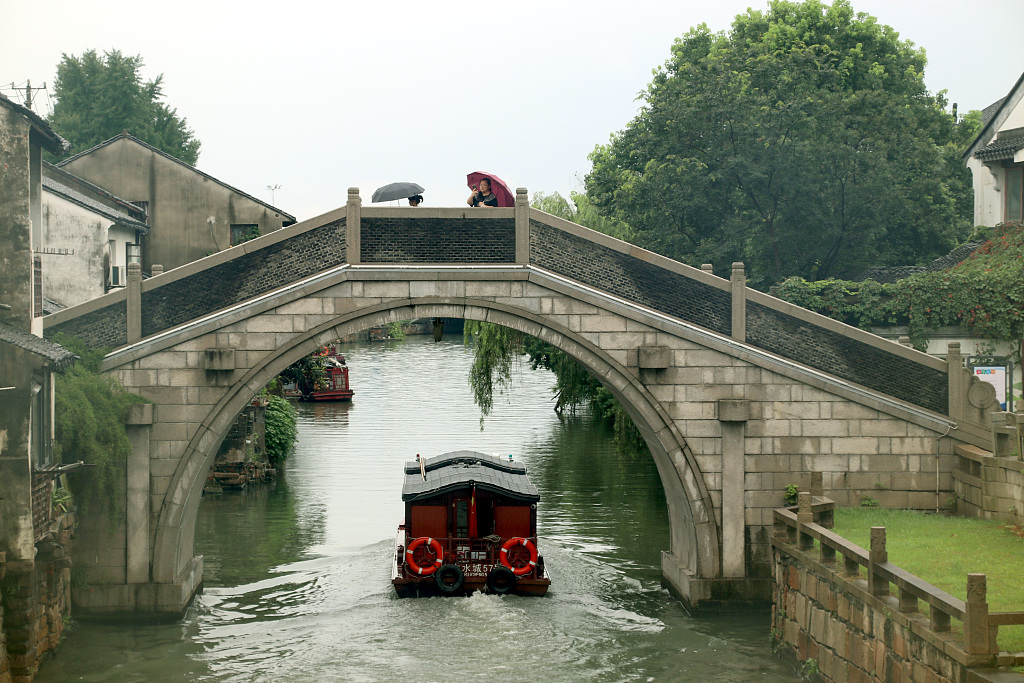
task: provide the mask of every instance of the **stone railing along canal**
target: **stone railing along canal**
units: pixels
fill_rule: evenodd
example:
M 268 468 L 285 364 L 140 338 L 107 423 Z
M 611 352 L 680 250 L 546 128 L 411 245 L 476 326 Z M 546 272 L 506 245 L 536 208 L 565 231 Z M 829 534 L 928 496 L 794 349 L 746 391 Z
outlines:
M 997 642 L 999 626 L 1024 625 L 1024 612 L 990 612 L 986 598 L 986 575 L 967 574 L 967 601 L 958 599 L 888 561 L 884 526 L 871 528 L 871 549 L 863 549 L 830 531 L 832 502 L 822 497 L 820 490 L 800 493 L 798 507 L 774 511 L 772 637 L 784 655 L 798 660 L 802 669 L 826 681 L 990 681 L 971 667 L 1024 665 L 1024 653 L 999 652 Z M 922 602 L 927 606 L 928 617 L 921 612 Z M 962 628 L 955 631 L 951 622 L 959 622 Z

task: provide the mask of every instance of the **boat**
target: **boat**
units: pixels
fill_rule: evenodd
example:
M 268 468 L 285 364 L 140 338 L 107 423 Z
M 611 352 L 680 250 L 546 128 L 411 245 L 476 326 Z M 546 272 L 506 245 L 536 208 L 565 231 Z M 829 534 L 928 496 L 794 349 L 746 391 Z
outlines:
M 325 377 L 325 383 L 318 388 L 310 387 L 306 382 L 300 382 L 299 387 L 301 393 L 300 400 L 320 402 L 327 401 L 350 401 L 355 393 L 349 386 L 349 371 L 344 355 L 337 352 L 336 346 L 330 345 L 325 347 L 322 353 L 324 357 L 323 366 Z
M 530 596 L 545 596 L 551 582 L 538 549 L 537 528 L 537 505 L 540 499 L 538 490 L 529 480 L 525 465 L 512 460 L 472 451 L 456 451 L 405 463 L 402 497 L 405 505 L 405 520 L 398 528 L 392 574 L 392 582 L 399 596 L 464 595 L 479 591 L 498 595 L 511 594 Z

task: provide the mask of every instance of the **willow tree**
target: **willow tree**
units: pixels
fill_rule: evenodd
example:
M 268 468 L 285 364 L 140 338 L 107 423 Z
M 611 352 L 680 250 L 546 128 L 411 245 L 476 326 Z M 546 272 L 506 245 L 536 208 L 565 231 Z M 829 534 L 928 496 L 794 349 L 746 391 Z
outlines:
M 703 24 L 675 40 L 670 57 L 641 96 L 644 105 L 637 117 L 590 156 L 594 167 L 586 179 L 586 193 L 599 212 L 633 226 L 639 245 L 693 265 L 708 261 L 724 271 L 732 261 L 745 261 L 752 284 L 766 285 L 795 275 L 810 279 L 849 275 L 872 266 L 918 263 L 944 254 L 967 234 L 971 226 L 970 207 L 960 200 L 971 181 L 964 167 L 944 163 L 957 136 L 957 117 L 947 112 L 944 94 L 931 94 L 924 85 L 925 52 L 867 14 L 854 12 L 848 0 L 797 2 L 773 0 L 766 11 L 749 10 L 735 18 L 730 31 L 713 32 Z

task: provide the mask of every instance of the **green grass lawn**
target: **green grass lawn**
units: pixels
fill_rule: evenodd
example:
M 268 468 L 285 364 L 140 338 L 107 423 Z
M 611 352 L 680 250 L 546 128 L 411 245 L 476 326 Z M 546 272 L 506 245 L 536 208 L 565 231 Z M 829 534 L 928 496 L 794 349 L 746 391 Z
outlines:
M 1007 528 L 1000 528 L 999 522 L 922 513 L 915 511 L 874 508 L 842 508 L 835 511 L 835 533 L 865 548 L 869 547 L 871 526 L 886 526 L 887 546 L 889 561 L 943 590 L 961 599 L 966 599 L 967 573 L 983 573 L 987 575 L 987 598 L 991 612 L 1024 610 L 1024 539 Z M 1014 652 L 1024 651 L 1024 626 L 999 628 L 1000 649 Z

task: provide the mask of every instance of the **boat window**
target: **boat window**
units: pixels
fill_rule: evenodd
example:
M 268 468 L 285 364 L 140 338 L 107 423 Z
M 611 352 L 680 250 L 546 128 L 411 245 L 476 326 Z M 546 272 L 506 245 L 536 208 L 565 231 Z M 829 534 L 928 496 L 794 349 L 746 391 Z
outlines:
M 460 500 L 455 502 L 456 512 L 456 537 L 465 538 L 469 536 L 469 502 L 465 500 Z

